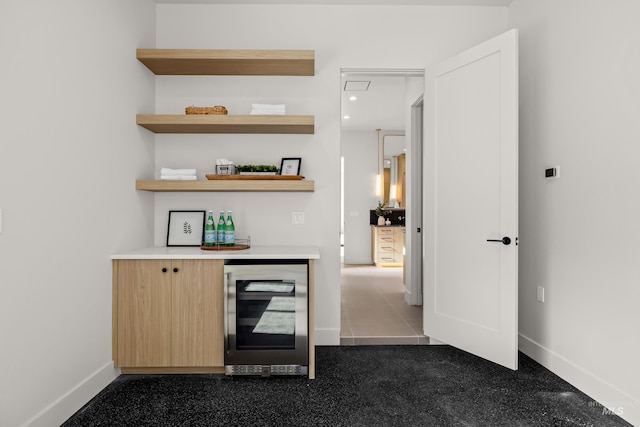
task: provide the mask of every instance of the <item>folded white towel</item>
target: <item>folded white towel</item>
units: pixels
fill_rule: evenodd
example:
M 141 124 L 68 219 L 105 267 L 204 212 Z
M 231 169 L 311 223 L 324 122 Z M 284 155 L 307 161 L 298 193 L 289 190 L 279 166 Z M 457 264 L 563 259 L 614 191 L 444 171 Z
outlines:
M 161 175 L 161 180 L 197 180 L 197 176 L 193 175 Z
M 268 110 L 285 111 L 285 104 L 252 104 L 252 109 L 263 110 Z
M 250 114 L 251 115 L 285 115 L 285 112 L 272 111 L 268 110 L 252 110 Z
M 196 169 L 179 169 L 161 168 L 161 175 L 196 175 Z

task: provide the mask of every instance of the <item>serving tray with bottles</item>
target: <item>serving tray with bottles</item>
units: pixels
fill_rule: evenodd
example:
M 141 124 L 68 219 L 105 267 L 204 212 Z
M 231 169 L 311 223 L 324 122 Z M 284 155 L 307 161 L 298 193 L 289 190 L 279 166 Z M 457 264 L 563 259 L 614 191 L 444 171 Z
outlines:
M 206 246 L 202 245 L 200 250 L 217 251 L 233 251 L 249 249 L 250 247 L 250 238 L 245 239 L 236 239 L 234 244 L 231 246 L 227 246 L 222 243 L 217 243 L 212 246 Z

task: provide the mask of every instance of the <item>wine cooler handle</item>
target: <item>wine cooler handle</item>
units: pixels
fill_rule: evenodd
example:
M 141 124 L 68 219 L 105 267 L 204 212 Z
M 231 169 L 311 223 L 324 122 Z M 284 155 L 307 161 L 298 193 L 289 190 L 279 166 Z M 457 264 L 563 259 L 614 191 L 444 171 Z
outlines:
M 228 289 L 232 282 L 231 273 L 230 271 L 225 274 L 225 280 L 223 284 L 224 292 L 223 301 L 224 309 L 223 313 L 224 349 L 226 355 L 229 351 L 229 347 L 228 316 L 229 305 L 228 303 L 229 291 Z

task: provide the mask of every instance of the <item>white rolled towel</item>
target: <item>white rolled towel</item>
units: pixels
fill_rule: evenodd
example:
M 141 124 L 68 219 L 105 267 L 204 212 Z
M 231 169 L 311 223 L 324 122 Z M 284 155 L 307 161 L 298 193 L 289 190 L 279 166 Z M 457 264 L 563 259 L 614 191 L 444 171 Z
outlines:
M 261 110 L 252 110 L 250 114 L 253 115 L 285 115 L 285 112 L 283 111 L 262 110 Z
M 252 104 L 252 109 L 255 110 L 263 110 L 276 111 L 280 111 L 284 112 L 286 107 L 285 108 L 285 104 Z
M 197 176 L 193 175 L 161 175 L 161 180 L 197 180 Z
M 195 176 L 196 174 L 196 169 L 179 169 L 161 168 L 161 175 L 165 175 L 167 176 L 171 175 L 188 176 Z

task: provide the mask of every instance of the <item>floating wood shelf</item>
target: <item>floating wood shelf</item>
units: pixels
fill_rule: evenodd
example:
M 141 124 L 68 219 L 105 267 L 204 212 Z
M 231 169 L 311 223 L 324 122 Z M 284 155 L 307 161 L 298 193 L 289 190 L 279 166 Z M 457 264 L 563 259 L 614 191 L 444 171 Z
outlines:
M 155 133 L 234 133 L 257 134 L 314 134 L 314 116 L 274 115 L 147 115 L 141 114 L 136 117 L 137 124 Z
M 155 192 L 314 192 L 314 181 L 302 180 L 196 180 L 192 181 L 152 180 L 138 180 L 136 183 L 136 190 L 143 190 Z
M 315 51 L 311 50 L 212 50 L 190 49 L 137 49 L 137 58 L 151 70 L 155 75 L 268 75 L 291 76 L 313 76 L 315 65 Z

